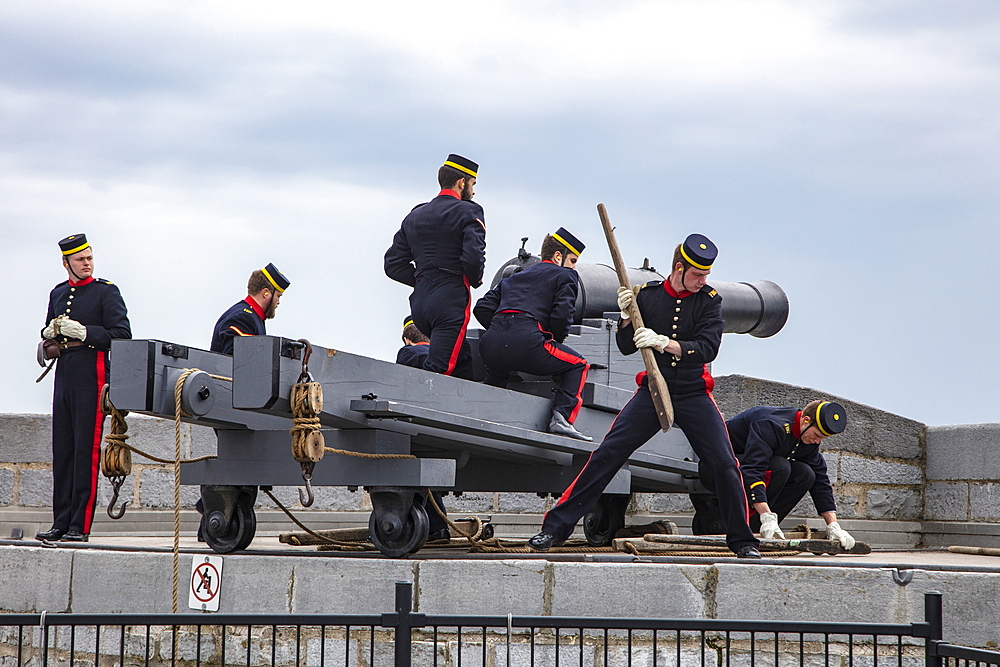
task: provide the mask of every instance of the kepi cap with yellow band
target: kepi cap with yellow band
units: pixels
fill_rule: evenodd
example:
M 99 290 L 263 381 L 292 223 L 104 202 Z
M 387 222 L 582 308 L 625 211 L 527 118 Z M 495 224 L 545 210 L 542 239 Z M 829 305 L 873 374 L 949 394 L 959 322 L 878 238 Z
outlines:
M 67 237 L 59 241 L 59 246 L 63 256 L 67 257 L 90 247 L 90 245 L 85 234 L 75 234 Z
M 289 287 L 290 282 L 277 268 L 273 263 L 270 263 L 261 270 L 265 277 L 275 289 L 278 293 L 282 293 Z
M 847 425 L 847 416 L 845 408 L 839 403 L 831 401 L 824 401 L 817 407 L 815 424 L 819 431 L 825 436 L 830 436 L 838 434 L 844 431 Z
M 413 318 L 411 315 L 407 315 L 403 320 L 403 329 L 405 330 L 408 326 L 415 325 Z
M 705 236 L 700 234 L 691 234 L 685 240 L 680 248 L 682 257 L 695 268 L 703 270 L 709 270 L 716 259 L 718 254 L 718 250 L 715 244 Z
M 478 173 L 479 165 L 468 159 L 456 154 L 450 154 L 444 164 L 444 165 L 455 169 L 471 177 L 476 178 Z
M 572 253 L 578 256 L 582 255 L 585 245 L 579 239 L 562 227 L 561 227 L 550 236 L 560 243 Z

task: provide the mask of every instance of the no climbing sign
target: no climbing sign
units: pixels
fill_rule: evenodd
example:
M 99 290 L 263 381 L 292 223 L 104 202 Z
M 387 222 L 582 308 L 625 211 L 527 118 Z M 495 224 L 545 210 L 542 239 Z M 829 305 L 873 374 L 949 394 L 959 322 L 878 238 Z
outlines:
M 206 611 L 218 611 L 219 607 L 221 586 L 221 577 L 223 566 L 223 558 L 218 556 L 194 556 L 192 563 L 192 570 L 189 595 L 189 608 Z

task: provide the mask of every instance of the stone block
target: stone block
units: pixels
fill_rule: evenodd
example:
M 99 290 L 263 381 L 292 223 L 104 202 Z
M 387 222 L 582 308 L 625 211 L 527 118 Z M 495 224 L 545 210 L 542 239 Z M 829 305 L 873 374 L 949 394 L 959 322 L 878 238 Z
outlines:
M 22 469 L 19 474 L 20 478 L 17 485 L 18 490 L 16 504 L 27 507 L 40 506 L 52 506 L 53 482 L 51 470 Z
M 715 566 L 718 572 L 718 581 L 715 596 L 717 619 L 769 620 L 884 623 L 897 622 L 895 601 L 898 585 L 893 581 L 890 570 L 826 567 L 818 568 L 793 568 L 781 566 L 749 565 L 722 563 Z M 816 600 L 824 600 L 823 604 L 816 604 Z
M 123 502 L 129 507 L 133 507 L 135 474 L 126 477 L 120 488 L 118 500 L 116 507 L 120 507 Z M 98 477 L 98 507 L 106 507 L 112 496 L 113 491 L 110 480 L 101 473 Z
M 688 495 L 683 493 L 634 493 L 629 507 L 627 511 L 627 515 L 648 514 L 653 513 L 657 514 L 694 511 Z
M 168 553 L 136 553 L 95 550 L 79 550 L 74 553 L 72 584 L 68 587 L 71 593 L 72 605 L 71 611 L 75 613 L 170 613 L 172 606 L 172 555 Z M 182 613 L 195 610 L 187 610 L 187 578 L 191 570 L 191 555 L 181 554 L 179 559 L 180 585 L 179 607 Z
M 70 584 L 72 577 L 73 551 L 38 547 L 0 546 L 0 609 L 5 612 L 23 613 L 54 612 L 68 612 L 70 601 Z
M 969 500 L 970 496 L 969 483 L 928 483 L 925 489 L 924 519 L 940 521 L 966 521 L 969 516 Z
M 842 483 L 856 483 L 894 485 L 923 485 L 923 469 L 919 466 L 893 462 L 869 459 L 852 456 L 842 456 L 839 463 L 840 479 Z
M 866 492 L 866 518 L 873 519 L 912 520 L 919 519 L 922 514 L 922 497 L 919 490 L 911 489 L 873 489 Z
M 457 516 L 464 513 L 469 514 L 476 514 L 481 513 L 488 514 L 497 511 L 494 499 L 495 494 L 487 492 L 467 492 L 459 496 L 450 495 L 444 498 L 449 513 L 453 513 Z
M 724 415 L 729 418 L 744 410 L 761 405 L 802 407 L 814 399 L 835 400 L 843 404 L 849 416 L 849 424 L 844 433 L 837 436 L 828 444 L 838 450 L 852 452 L 868 456 L 907 459 L 921 459 L 924 451 L 925 426 L 918 422 L 862 404 L 809 388 L 739 375 L 729 375 L 716 378 L 714 395 Z
M 901 617 L 895 622 L 915 622 L 924 620 L 924 593 L 931 590 L 942 592 L 943 620 L 943 636 L 946 641 L 956 644 L 977 647 L 996 647 L 1000 642 L 1000 573 L 949 572 L 914 570 L 912 581 L 902 590 L 905 594 Z
M 435 643 L 427 641 L 413 641 L 411 645 L 411 664 L 417 666 L 427 666 L 438 665 L 442 667 L 460 664 L 464 667 L 482 667 L 482 651 L 481 644 L 476 647 L 478 653 L 472 656 L 473 649 L 463 650 L 460 663 L 456 653 L 449 662 L 449 653 L 454 647 L 454 642 L 450 643 L 443 641 L 438 641 L 435 654 Z M 366 641 L 361 643 L 362 664 L 372 667 L 395 667 L 394 653 L 395 641 L 376 642 L 374 649 L 374 659 L 369 664 L 369 656 L 371 643 Z
M 272 558 L 231 554 L 225 556 L 220 595 L 220 613 L 263 613 L 282 614 L 291 612 L 291 595 L 294 582 L 294 565 L 302 559 L 292 557 L 286 558 Z M 184 604 L 187 605 L 187 579 L 192 571 L 189 560 L 186 569 L 182 568 L 185 583 Z
M 546 499 L 540 497 L 534 493 L 499 493 L 496 511 L 502 513 L 511 513 L 515 514 L 526 513 L 543 513 Z
M 306 654 L 305 667 L 327 667 L 332 664 L 341 667 L 359 667 L 359 651 L 360 641 L 352 639 L 349 643 L 344 639 L 327 637 L 322 640 L 318 638 L 311 638 L 306 641 Z M 439 664 L 444 664 L 444 660 L 440 660 Z
M 174 504 L 174 478 L 172 470 L 162 469 L 142 469 L 140 473 L 139 490 L 139 502 L 142 507 L 165 508 L 172 508 Z M 193 506 L 200 497 L 200 487 L 193 485 L 181 485 L 180 500 L 181 507 L 189 508 Z
M 333 558 L 295 558 L 291 594 L 291 613 L 353 614 L 379 614 L 395 610 L 395 581 L 415 581 L 416 564 L 398 559 L 343 559 Z M 414 584 L 415 607 L 418 599 L 417 585 Z M 450 584 L 446 584 L 445 589 L 451 588 Z
M 960 480 L 1000 480 L 1000 457 L 983 455 L 983 453 L 1000 451 L 1000 424 L 994 423 L 927 427 L 927 480 L 955 481 Z
M 985 483 L 983 484 L 970 484 L 970 498 L 969 502 L 971 519 L 995 522 L 1000 520 L 1000 483 Z
M 596 647 L 592 645 L 582 646 L 566 644 L 558 645 L 558 658 L 555 644 L 542 644 L 536 642 L 534 646 L 521 643 L 511 643 L 509 667 L 555 667 L 559 665 L 567 667 L 593 667 L 601 663 L 596 661 Z M 507 667 L 507 643 L 497 643 L 492 646 L 492 665 Z M 633 661 L 629 663 L 620 648 L 612 660 L 612 653 L 608 655 L 609 663 L 604 667 L 618 667 L 630 664 L 634 667 L 652 665 L 651 660 L 646 663 Z M 461 665 L 465 667 L 468 654 L 469 664 L 482 667 L 481 644 L 479 656 L 473 656 L 474 651 L 471 646 L 463 650 Z M 458 656 L 454 653 L 452 664 L 459 664 L 453 660 Z M 662 661 L 659 665 L 663 666 L 669 664 Z
M 217 454 L 218 440 L 214 429 L 208 427 L 193 425 L 187 425 L 189 429 L 190 447 L 190 457 L 196 457 Z
M 198 633 L 181 628 L 176 634 L 176 650 L 172 633 L 168 632 L 160 635 L 160 645 L 159 656 L 166 661 L 173 661 L 176 655 L 176 660 L 191 663 L 201 663 L 210 661 L 215 655 L 220 645 L 220 638 L 214 635 L 211 631 Z M 184 599 L 179 603 L 187 607 L 187 594 L 185 589 Z
M 857 518 L 859 514 L 858 509 L 858 497 L 851 495 L 837 495 L 835 498 L 837 506 L 837 511 L 838 519 L 843 518 Z
M 175 455 L 175 434 L 173 421 L 139 415 L 129 415 L 127 419 L 128 426 L 129 444 L 143 451 L 164 459 L 173 459 Z M 192 428 L 197 428 L 182 423 L 180 428 L 181 438 L 181 454 L 184 459 L 192 456 L 192 440 L 191 436 Z M 148 464 L 154 464 L 154 462 L 133 452 L 133 463 Z M 215 453 L 214 447 L 209 451 L 204 453 Z
M 543 607 L 546 561 L 534 560 L 459 561 L 430 561 L 420 561 L 416 586 L 419 612 L 430 614 L 489 614 L 541 615 L 545 612 Z
M 692 618 L 702 617 L 705 612 L 705 595 L 710 586 L 711 566 L 659 564 L 604 564 L 596 568 L 591 564 L 555 562 L 550 565 L 552 574 L 551 601 L 551 616 L 604 616 L 625 617 Z M 642 586 L 635 586 L 636 581 L 644 581 Z M 616 600 L 614 605 L 607 604 L 611 600 Z
M 841 481 L 839 477 L 839 469 L 840 455 L 839 451 L 826 451 L 823 455 L 827 465 L 827 473 L 830 480 L 833 485 L 837 485 Z
M 12 505 L 14 501 L 14 489 L 15 471 L 11 468 L 0 468 L 0 506 Z
M 0 450 L 4 463 L 28 463 L 51 462 L 52 457 L 51 440 L 51 416 L 46 414 L 0 414 Z

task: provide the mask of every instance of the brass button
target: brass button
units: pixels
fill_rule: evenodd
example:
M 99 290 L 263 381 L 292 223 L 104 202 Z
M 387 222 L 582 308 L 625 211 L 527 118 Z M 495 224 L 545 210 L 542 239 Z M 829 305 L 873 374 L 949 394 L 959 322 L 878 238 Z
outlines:
M 675 322 L 679 320 L 679 317 L 675 316 L 673 319 Z
M 677 335 L 678 334 L 674 333 L 672 335 L 671 333 L 671 338 L 672 338 L 676 339 Z
M 672 362 L 671 365 L 672 367 L 676 367 L 677 363 L 676 362 Z
M 71 292 L 75 291 L 75 287 L 71 287 Z
M 68 314 L 70 313 L 70 309 L 66 309 L 65 313 L 66 312 Z
M 680 312 L 681 310 L 681 308 L 677 307 L 676 309 L 675 307 L 675 312 Z
M 673 330 L 678 328 L 678 325 L 672 325 Z
M 677 299 L 676 302 L 677 304 L 681 304 L 682 303 L 681 299 Z
M 71 301 L 67 301 L 66 304 L 67 306 L 71 306 L 72 304 L 72 302 Z

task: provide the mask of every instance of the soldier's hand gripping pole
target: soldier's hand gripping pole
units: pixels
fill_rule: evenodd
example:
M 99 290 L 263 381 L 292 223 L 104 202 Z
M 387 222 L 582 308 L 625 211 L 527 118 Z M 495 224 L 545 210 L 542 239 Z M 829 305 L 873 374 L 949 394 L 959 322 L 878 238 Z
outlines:
M 673 424 L 674 412 L 668 388 L 659 370 L 653 348 L 641 348 L 640 350 L 647 372 L 648 384 L 661 428 L 664 432 L 669 431 Z M 628 272 L 621 255 L 606 209 L 603 204 L 598 204 L 598 211 L 609 247 L 620 285 L 628 289 L 633 289 L 628 277 Z M 630 309 L 631 319 L 636 329 L 643 327 L 643 321 L 638 306 L 637 299 L 633 299 Z

